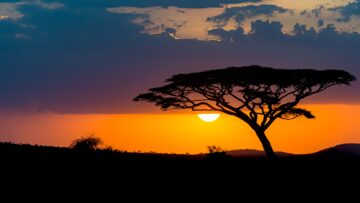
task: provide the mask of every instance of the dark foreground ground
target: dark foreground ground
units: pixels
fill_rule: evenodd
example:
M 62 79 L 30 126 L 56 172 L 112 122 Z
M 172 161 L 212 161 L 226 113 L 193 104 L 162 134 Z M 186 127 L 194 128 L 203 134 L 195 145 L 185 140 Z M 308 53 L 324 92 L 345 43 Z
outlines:
M 282 194 L 295 195 L 296 198 L 304 198 L 310 195 L 318 195 L 328 197 L 339 195 L 346 198 L 359 194 L 360 168 L 360 157 L 330 149 L 315 154 L 299 156 L 282 156 L 275 160 L 269 160 L 265 157 L 257 156 L 228 156 L 223 154 L 187 155 L 136 153 L 128 153 L 108 150 L 88 151 L 80 151 L 67 148 L 9 144 L 11 143 L 0 143 L 0 168 L 2 195 L 12 192 L 28 192 L 36 197 L 41 196 L 45 191 L 60 198 L 72 194 L 88 199 L 98 195 L 103 196 L 129 196 L 134 200 L 138 198 L 160 198 L 171 194 L 172 198 L 168 201 L 180 198 L 187 198 L 193 195 L 208 198 L 213 196 L 241 198 L 249 195 L 253 198 L 263 198 L 266 192 L 274 194 L 268 198 L 286 198 Z M 250 195 L 255 191 L 258 195 Z M 131 195 L 134 191 L 138 195 Z

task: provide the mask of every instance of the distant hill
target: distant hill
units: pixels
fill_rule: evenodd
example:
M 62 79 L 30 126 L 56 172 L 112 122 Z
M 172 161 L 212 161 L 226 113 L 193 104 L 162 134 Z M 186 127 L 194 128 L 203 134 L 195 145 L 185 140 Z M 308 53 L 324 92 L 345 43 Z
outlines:
M 238 157 L 265 157 L 266 155 L 264 151 L 251 149 L 240 149 L 236 150 L 231 150 L 226 152 L 226 154 L 231 156 Z M 283 152 L 274 152 L 278 155 L 276 156 L 294 156 L 294 154 Z
M 5 143 L 0 142 L 0 159 L 14 160 L 19 158 L 26 160 L 36 159 L 37 160 L 41 159 L 56 160 L 77 160 L 90 157 L 96 159 L 122 160 L 145 159 L 167 159 L 198 160 L 208 156 L 208 154 L 204 153 L 191 155 L 183 154 L 166 154 L 150 152 L 152 153 L 145 153 L 127 152 L 116 150 L 108 150 L 108 149 L 85 152 L 83 151 L 79 151 L 64 147 L 40 146 L 36 145 Z M 284 152 L 276 152 L 278 157 L 302 158 L 304 157 L 313 158 L 333 158 L 337 159 L 348 158 L 360 159 L 360 144 L 342 144 L 336 146 L 324 149 L 314 153 L 298 155 Z M 266 154 L 262 150 L 244 149 L 234 150 L 226 151 L 225 154 L 230 158 L 265 158 Z M 221 157 L 223 157 L 220 153 Z
M 305 154 L 305 156 L 317 156 L 315 157 L 323 156 L 327 157 L 332 156 L 360 157 L 360 144 L 350 143 L 348 144 L 343 144 L 337 145 L 333 147 L 327 148 L 314 153 L 309 154 Z M 263 151 L 259 150 L 247 149 L 239 149 L 237 150 L 231 150 L 226 152 L 226 154 L 231 156 L 238 157 L 265 157 L 266 155 Z M 298 156 L 304 156 L 302 155 L 297 155 L 289 153 L 283 152 L 276 152 L 277 156 L 281 157 Z
M 350 144 L 344 144 L 336 145 L 336 146 L 321 150 L 313 154 L 313 155 L 318 156 L 345 156 L 360 157 L 360 144 L 357 144 L 354 143 Z

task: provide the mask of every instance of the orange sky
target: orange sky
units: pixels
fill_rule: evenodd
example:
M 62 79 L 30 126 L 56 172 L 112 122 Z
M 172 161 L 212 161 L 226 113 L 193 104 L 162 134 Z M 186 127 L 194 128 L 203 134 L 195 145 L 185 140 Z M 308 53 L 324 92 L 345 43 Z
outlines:
M 203 122 L 194 114 L 145 114 L 73 115 L 43 114 L 12 114 L 0 116 L 0 141 L 10 141 L 18 143 L 25 143 L 64 146 L 68 146 L 72 140 L 88 133 L 94 133 L 103 138 L 105 143 L 119 149 L 131 151 L 147 151 L 183 153 L 191 153 L 206 152 L 206 145 L 217 145 L 229 150 L 243 148 L 260 149 L 261 146 L 255 135 L 241 120 L 222 114 L 217 121 L 210 123 Z M 267 132 L 269 138 L 275 150 L 296 153 L 303 153 L 314 152 L 323 148 L 342 143 L 360 143 L 360 105 L 307 105 L 306 107 L 314 113 L 317 118 L 313 120 L 302 118 L 291 121 L 284 121 L 280 120 L 274 123 Z

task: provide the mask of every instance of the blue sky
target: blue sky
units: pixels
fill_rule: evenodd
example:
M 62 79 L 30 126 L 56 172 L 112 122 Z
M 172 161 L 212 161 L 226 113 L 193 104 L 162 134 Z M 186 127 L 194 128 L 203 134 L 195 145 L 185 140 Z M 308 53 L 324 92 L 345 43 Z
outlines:
M 313 1 L 305 0 L 303 6 L 293 0 L 286 1 L 280 0 L 248 1 L 240 0 L 116 0 L 110 2 L 99 0 L 75 1 L 71 0 L 45 1 L 7 1 L 0 4 L 0 93 L 3 97 L 0 101 L 0 109 L 10 109 L 46 111 L 61 113 L 125 113 L 156 112 L 155 108 L 142 104 L 132 103 L 132 98 L 151 87 L 159 85 L 172 74 L 197 71 L 207 69 L 256 64 L 284 68 L 337 68 L 344 69 L 359 77 L 360 37 L 360 0 L 323 0 Z M 360 85 L 357 81 L 351 88 L 345 87 L 335 88 L 308 101 L 318 103 L 360 103 Z

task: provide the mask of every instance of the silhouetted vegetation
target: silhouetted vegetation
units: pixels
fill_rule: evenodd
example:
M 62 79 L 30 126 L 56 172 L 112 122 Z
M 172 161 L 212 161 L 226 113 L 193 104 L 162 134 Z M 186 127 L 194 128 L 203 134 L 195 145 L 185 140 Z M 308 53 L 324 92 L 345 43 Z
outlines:
M 219 146 L 213 145 L 209 145 L 211 146 L 207 146 L 208 149 L 208 153 L 211 154 L 221 154 L 221 153 L 225 154 L 226 151 Z
M 211 146 L 207 146 L 208 152 L 208 157 L 213 158 L 224 158 L 226 155 L 226 150 L 223 149 L 219 146 L 213 145 L 209 145 Z
M 280 156 L 275 160 L 270 160 L 263 156 L 247 156 L 222 156 L 210 157 L 206 154 L 188 155 L 174 154 L 138 153 L 132 152 L 110 151 L 101 149 L 85 152 L 65 147 L 59 147 L 24 145 L 8 143 L 0 143 L 0 171 L 2 172 L 3 196 L 14 198 L 14 190 L 19 194 L 31 194 L 36 195 L 31 197 L 41 197 L 50 198 L 43 193 L 57 195 L 73 199 L 76 194 L 82 200 L 87 199 L 91 200 L 102 191 L 101 198 L 105 198 L 110 194 L 123 197 L 128 193 L 130 198 L 134 199 L 134 194 L 143 195 L 148 201 L 149 197 L 162 197 L 164 192 L 173 192 L 182 197 L 192 191 L 197 194 L 200 190 L 205 189 L 206 196 L 213 199 L 213 194 L 229 195 L 229 188 L 235 189 L 232 193 L 239 197 L 238 190 L 244 192 L 243 188 L 248 188 L 253 199 L 255 194 L 250 192 L 259 187 L 268 192 L 272 190 L 279 193 L 279 187 L 283 186 L 298 193 L 293 186 L 297 186 L 302 189 L 311 187 L 316 194 L 320 191 L 319 185 L 328 185 L 332 188 L 336 187 L 357 189 L 352 183 L 357 183 L 359 179 L 360 161 L 359 156 L 351 156 L 336 149 L 327 150 L 321 153 L 293 156 Z M 219 193 L 219 188 L 226 189 L 226 194 Z M 264 184 L 270 184 L 272 187 L 263 187 Z M 193 193 L 187 199 L 193 198 Z M 29 198 L 27 195 L 21 197 Z M 168 195 L 165 200 L 169 200 Z
M 201 161 L 209 155 L 223 155 L 227 154 L 227 151 L 218 146 L 214 145 L 208 146 L 208 154 L 170 154 L 150 152 L 128 152 L 120 150 L 106 148 L 88 151 L 87 153 L 67 147 L 61 147 L 21 144 L 15 144 L 7 142 L 4 143 L 0 142 L 0 160 L 5 160 L 16 161 L 21 160 L 25 161 L 44 160 L 57 162 L 68 161 L 91 161 L 107 160 L 114 164 L 121 163 L 122 161 L 151 160 L 151 161 L 158 160 L 189 161 Z M 283 153 L 279 153 L 279 158 L 286 160 L 298 160 L 296 161 L 317 159 L 318 160 L 326 159 L 335 160 L 356 160 L 360 161 L 360 144 L 344 144 L 322 150 L 316 153 L 303 155 L 296 155 Z M 262 160 L 263 155 L 257 150 L 251 150 L 245 149 L 243 150 L 232 150 L 232 152 L 236 151 L 236 153 L 230 153 L 227 155 L 227 159 L 241 161 L 253 159 L 254 160 Z
M 321 92 L 335 85 L 349 85 L 356 78 L 344 70 L 323 70 L 301 69 L 276 69 L 267 67 L 255 66 L 248 66 L 246 67 L 233 67 L 222 69 L 210 70 L 201 72 L 175 75 L 165 81 L 169 83 L 163 86 L 149 89 L 149 92 L 142 94 L 133 99 L 136 101 L 145 101 L 153 103 L 164 110 L 177 109 L 190 109 L 194 111 L 217 111 L 234 116 L 244 121 L 253 129 L 261 143 L 268 157 L 273 158 L 275 154 L 265 132 L 273 123 L 277 119 L 291 120 L 302 116 L 308 118 L 314 118 L 314 116 L 310 111 L 298 107 L 299 102 L 310 96 Z
M 76 139 L 71 143 L 70 148 L 77 150 L 88 151 L 93 151 L 100 148 L 100 147 L 103 143 L 102 139 L 96 136 L 94 135 L 96 134 L 92 134 Z

